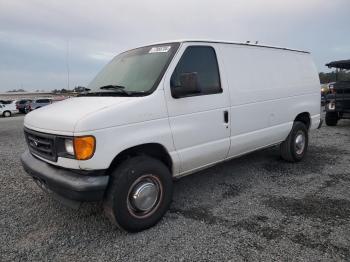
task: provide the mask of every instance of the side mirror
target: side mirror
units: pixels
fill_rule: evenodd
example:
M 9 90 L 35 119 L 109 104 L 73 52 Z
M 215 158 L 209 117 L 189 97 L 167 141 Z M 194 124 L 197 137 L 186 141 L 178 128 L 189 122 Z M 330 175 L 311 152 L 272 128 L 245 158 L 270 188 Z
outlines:
M 182 97 L 202 92 L 201 91 L 198 84 L 198 79 L 197 72 L 193 72 L 189 73 L 182 73 L 180 76 L 180 86 L 176 86 L 172 87 L 172 93 L 175 98 Z

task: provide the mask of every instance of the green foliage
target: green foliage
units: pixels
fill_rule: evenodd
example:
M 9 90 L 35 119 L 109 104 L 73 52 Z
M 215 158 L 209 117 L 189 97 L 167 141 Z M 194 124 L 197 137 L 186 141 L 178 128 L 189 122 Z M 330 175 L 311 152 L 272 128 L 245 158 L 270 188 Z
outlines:
M 22 89 L 12 89 L 14 90 L 10 90 L 6 91 L 9 93 L 16 92 L 26 92 L 26 90 Z
M 52 93 L 57 94 L 62 94 L 71 93 L 73 92 L 80 93 L 88 91 L 88 90 L 90 90 L 85 87 L 81 86 L 76 86 L 73 90 L 62 88 L 64 89 L 56 89 L 52 90 Z
M 322 84 L 339 81 L 339 80 L 346 81 L 350 81 L 350 71 L 348 70 L 342 70 L 338 71 L 338 76 L 336 76 L 336 71 L 333 71 L 328 73 L 320 72 L 319 75 L 320 80 L 321 84 Z

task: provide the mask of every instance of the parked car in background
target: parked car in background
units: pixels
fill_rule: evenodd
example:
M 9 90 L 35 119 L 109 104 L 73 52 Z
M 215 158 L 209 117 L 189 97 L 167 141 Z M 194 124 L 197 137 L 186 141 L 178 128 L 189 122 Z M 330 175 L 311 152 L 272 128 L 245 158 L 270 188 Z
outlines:
M 19 112 L 16 107 L 16 103 L 14 100 L 13 102 L 6 104 L 0 104 L 0 115 L 4 117 L 9 117 L 13 115 L 13 114 L 17 114 Z
M 25 108 L 25 112 L 27 113 L 36 109 L 46 106 L 53 103 L 51 98 L 41 98 L 39 99 L 33 100 L 30 102 L 26 104 Z
M 350 79 L 342 79 L 340 72 L 343 70 L 345 71 L 350 70 L 350 60 L 342 60 L 340 61 L 336 61 L 326 64 L 329 68 L 336 68 L 337 70 L 336 77 L 337 81 L 330 86 L 330 93 L 326 97 L 326 104 L 325 108 L 326 110 L 326 114 L 325 121 L 328 126 L 336 126 L 340 119 L 350 119 Z
M 16 103 L 16 106 L 20 113 L 25 113 L 25 107 L 33 100 L 29 99 L 20 99 L 22 100 L 18 100 Z

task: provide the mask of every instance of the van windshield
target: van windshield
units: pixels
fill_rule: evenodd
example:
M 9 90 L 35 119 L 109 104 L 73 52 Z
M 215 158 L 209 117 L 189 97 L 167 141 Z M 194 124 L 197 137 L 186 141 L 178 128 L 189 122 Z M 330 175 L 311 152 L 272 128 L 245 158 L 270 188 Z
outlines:
M 99 93 L 114 93 L 117 95 L 133 95 L 131 94 L 145 95 L 150 94 L 156 88 L 160 81 L 179 45 L 178 43 L 170 43 L 166 44 L 148 46 L 135 49 L 122 53 L 117 56 L 109 63 L 108 63 L 86 88 L 90 89 L 90 94 Z

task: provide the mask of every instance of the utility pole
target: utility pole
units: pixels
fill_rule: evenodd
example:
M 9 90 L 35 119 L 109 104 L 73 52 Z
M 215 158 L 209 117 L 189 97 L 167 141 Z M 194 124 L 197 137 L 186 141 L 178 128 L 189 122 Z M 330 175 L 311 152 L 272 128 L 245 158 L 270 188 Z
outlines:
M 69 58 L 69 38 L 67 41 L 66 56 L 66 60 L 67 76 L 67 90 L 69 90 L 70 86 L 70 73 Z

